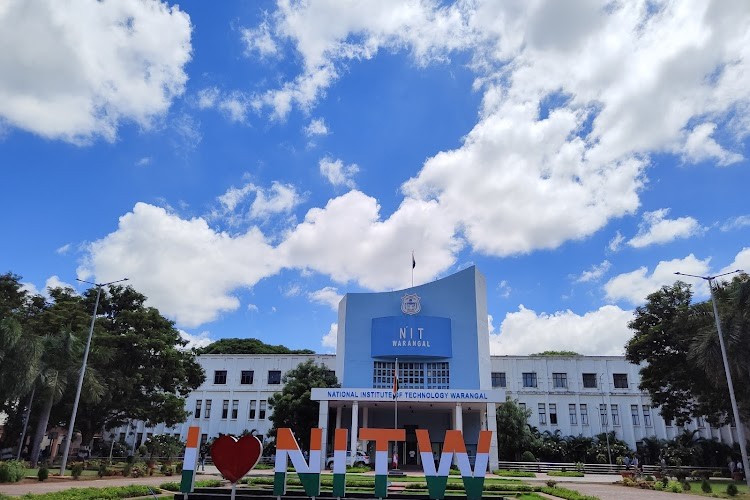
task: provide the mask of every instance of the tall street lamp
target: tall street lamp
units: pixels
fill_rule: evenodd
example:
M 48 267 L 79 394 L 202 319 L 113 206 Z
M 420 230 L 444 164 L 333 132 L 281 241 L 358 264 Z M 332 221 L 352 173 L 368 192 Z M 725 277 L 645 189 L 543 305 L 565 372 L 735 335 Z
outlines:
M 699 278 L 707 281 L 709 286 L 714 315 L 718 334 L 721 353 L 726 376 L 732 409 L 737 431 L 737 435 L 740 447 L 746 483 L 750 488 L 750 470 L 748 470 L 749 464 L 743 425 L 742 421 L 740 420 L 738 408 L 735 396 L 731 374 L 724 343 L 722 329 L 715 297 L 713 283 L 715 279 L 719 277 L 742 272 L 742 270 L 738 269 L 733 271 L 713 276 L 700 276 L 678 272 L 674 273 L 677 275 Z
M 81 368 L 71 417 L 67 432 L 67 436 L 64 445 L 62 462 L 60 471 L 60 475 L 64 476 L 73 435 L 75 422 L 87 363 L 97 311 L 101 293 L 102 287 L 129 280 L 126 278 L 122 279 L 106 283 L 94 283 L 78 279 L 78 281 L 96 286 L 97 290 L 96 300 L 89 331 Z

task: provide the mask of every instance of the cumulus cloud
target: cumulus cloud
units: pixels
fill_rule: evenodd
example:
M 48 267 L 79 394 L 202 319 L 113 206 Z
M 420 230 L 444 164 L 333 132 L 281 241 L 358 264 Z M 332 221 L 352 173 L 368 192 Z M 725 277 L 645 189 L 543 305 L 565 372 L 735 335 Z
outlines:
M 189 16 L 178 8 L 159 1 L 123 2 L 59 2 L 52 0 L 29 3 L 22 0 L 11 0 L 0 7 L 0 46 L 7 48 L 0 60 L 0 118 L 10 125 L 47 138 L 82 144 L 98 136 L 113 142 L 121 122 L 133 122 L 148 129 L 155 118 L 164 115 L 175 97 L 183 93 L 187 77 L 184 68 L 191 57 L 191 25 Z
M 71 284 L 61 280 L 57 275 L 53 275 L 48 278 L 45 283 L 45 290 L 48 291 L 55 288 L 63 288 L 63 289 L 67 288 L 75 290 L 75 287 Z M 45 297 L 47 294 L 45 291 Z
M 231 292 L 237 288 L 251 287 L 261 279 L 278 271 L 280 264 L 272 248 L 255 226 L 237 237 L 212 230 L 203 218 L 184 220 L 162 208 L 138 202 L 132 212 L 121 217 L 116 231 L 89 245 L 87 258 L 77 271 L 80 279 L 89 279 L 93 276 L 127 276 L 133 285 L 145 294 L 163 313 L 176 319 L 179 324 L 190 328 L 216 319 L 222 311 L 235 311 L 239 306 L 239 301 Z
M 206 331 L 201 332 L 195 335 L 189 333 L 183 330 L 179 329 L 178 330 L 182 339 L 188 343 L 182 349 L 189 350 L 195 348 L 199 348 L 206 347 L 214 341 L 210 337 L 210 332 Z
M 241 123 L 246 121 L 247 113 L 251 105 L 250 99 L 243 93 L 239 91 L 222 92 L 217 87 L 209 87 L 199 91 L 197 95 L 197 104 L 199 109 L 210 109 L 215 108 L 231 121 Z
M 492 315 L 488 315 L 488 330 L 490 335 L 494 334 L 495 332 L 495 327 L 493 323 L 493 317 Z
M 329 332 L 322 337 L 321 341 L 321 345 L 329 352 L 336 353 L 337 341 L 337 323 L 332 323 L 330 327 Z
M 540 346 L 544 346 L 544 350 L 567 350 L 587 355 L 623 355 L 625 342 L 633 335 L 627 325 L 632 319 L 632 312 L 612 305 L 606 305 L 594 311 L 579 315 L 569 310 L 549 314 L 536 312 L 521 305 L 517 312 L 508 313 L 500 325 L 500 334 L 490 336 L 490 350 L 492 355 L 525 355 L 541 351 Z
M 271 31 L 271 26 L 266 19 L 256 28 L 240 28 L 241 39 L 245 46 L 245 55 L 249 57 L 256 54 L 262 57 L 268 57 L 277 55 L 279 51 L 277 44 L 274 40 Z
M 353 189 L 357 186 L 352 177 L 359 173 L 359 168 L 357 164 L 345 165 L 341 159 L 334 160 L 328 157 L 324 157 L 319 163 L 320 173 L 334 186 L 344 186 Z
M 650 245 L 667 243 L 679 238 L 687 238 L 702 233 L 705 229 L 699 224 L 697 220 L 691 217 L 682 217 L 675 219 L 665 219 L 670 209 L 660 209 L 658 210 L 644 213 L 642 221 L 639 226 L 639 230 L 637 235 L 627 242 L 629 246 L 636 248 L 642 248 Z
M 308 293 L 308 298 L 313 302 L 329 306 L 332 310 L 337 311 L 339 303 L 343 297 L 335 287 L 324 287 L 324 288 Z
M 233 186 L 217 198 L 221 208 L 212 211 L 212 218 L 222 218 L 232 225 L 237 225 L 249 220 L 266 219 L 273 215 L 290 213 L 302 200 L 295 187 L 289 184 L 283 184 L 275 180 L 267 190 L 250 182 L 238 188 Z
M 593 281 L 597 281 L 602 278 L 603 275 L 607 273 L 611 266 L 611 264 L 608 260 L 604 260 L 603 262 L 597 265 L 592 265 L 591 268 L 585 271 L 579 276 L 574 280 L 578 283 L 584 283 Z
M 643 266 L 634 271 L 621 274 L 609 280 L 604 286 L 605 292 L 608 299 L 614 301 L 623 300 L 635 305 L 644 303 L 648 295 L 656 291 L 664 285 L 670 285 L 679 280 L 692 284 L 697 296 L 702 296 L 708 291 L 701 279 L 674 275 L 678 272 L 702 276 L 708 274 L 710 258 L 701 261 L 692 254 L 684 258 L 658 262 L 650 275 L 647 267 Z
M 733 230 L 740 229 L 745 227 L 750 226 L 750 215 L 743 215 L 732 218 L 721 225 L 720 229 L 725 232 Z
M 305 135 L 309 137 L 329 135 L 329 130 L 323 118 L 319 118 L 317 119 L 313 119 L 308 126 L 305 127 Z
M 624 242 L 625 238 L 618 230 L 614 237 L 609 241 L 608 246 L 608 250 L 611 252 L 616 252 L 620 249 L 623 242 Z
M 745 247 L 736 255 L 732 263 L 731 263 L 719 271 L 717 274 L 721 274 L 737 270 L 741 270 L 746 273 L 750 274 L 750 247 Z M 731 279 L 733 277 L 729 275 L 727 278 Z
M 697 162 L 714 159 L 719 166 L 726 166 L 740 161 L 744 158 L 741 154 L 729 152 L 720 145 L 711 137 L 718 126 L 713 123 L 704 123 L 697 126 L 687 134 L 682 151 L 684 161 Z

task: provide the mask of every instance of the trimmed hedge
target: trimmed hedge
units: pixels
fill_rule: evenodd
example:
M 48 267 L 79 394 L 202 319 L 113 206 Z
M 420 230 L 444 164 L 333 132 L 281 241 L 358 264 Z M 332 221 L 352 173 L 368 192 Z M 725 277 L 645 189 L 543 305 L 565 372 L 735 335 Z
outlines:
M 25 465 L 23 462 L 15 460 L 8 460 L 10 461 L 0 462 L 0 483 L 17 482 L 25 477 Z
M 558 497 L 568 500 L 599 500 L 599 498 L 594 496 L 583 495 L 578 492 L 577 491 L 559 487 L 541 487 L 541 492 Z
M 576 471 L 550 471 L 546 473 L 550 476 L 561 477 L 583 477 L 586 475 L 582 472 Z
M 158 488 L 139 485 L 131 485 L 129 486 L 97 488 L 74 488 L 57 492 L 42 494 L 28 494 L 21 497 L 22 499 L 35 500 L 115 500 L 134 497 L 150 496 L 152 490 L 157 494 L 161 492 Z
M 531 472 L 512 470 L 501 469 L 493 471 L 493 474 L 501 476 L 510 477 L 536 477 L 535 473 Z

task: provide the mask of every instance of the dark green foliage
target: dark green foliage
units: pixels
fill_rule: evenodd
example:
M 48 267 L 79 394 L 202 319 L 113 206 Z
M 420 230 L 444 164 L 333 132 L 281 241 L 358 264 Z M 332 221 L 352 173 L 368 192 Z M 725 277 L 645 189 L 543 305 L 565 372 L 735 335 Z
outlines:
M 247 339 L 233 338 L 225 338 L 217 341 L 205 347 L 196 350 L 196 354 L 314 354 L 314 351 L 306 349 L 294 350 L 288 348 L 282 345 L 272 345 L 266 344 L 259 339 L 251 338 Z
M 156 457 L 161 457 L 168 460 L 177 455 L 182 451 L 184 444 L 178 437 L 172 435 L 163 434 L 159 435 L 155 435 L 148 439 L 145 444 L 147 450 L 151 458 Z
M 576 491 L 560 487 L 544 487 L 540 489 L 544 493 L 561 498 L 568 500 L 599 500 L 598 497 L 583 495 Z
M 651 399 L 665 418 L 681 425 L 696 417 L 704 416 L 714 425 L 725 425 L 731 411 L 725 374 L 721 356 L 711 300 L 693 304 L 690 286 L 679 281 L 648 296 L 646 304 L 636 309 L 635 318 L 629 325 L 635 334 L 626 344 L 626 357 L 630 362 L 642 364 L 640 388 L 649 392 Z M 728 283 L 723 282 L 714 290 L 731 370 L 734 380 L 746 380 L 750 371 L 750 277 L 743 273 Z M 750 421 L 750 384 L 735 384 L 735 392 L 742 421 Z
M 10 461 L 0 462 L 0 483 L 17 482 L 24 478 L 25 474 L 25 465 L 22 461 L 11 460 Z
M 313 360 L 308 360 L 285 374 L 282 381 L 284 385 L 282 391 L 276 393 L 269 398 L 269 405 L 274 411 L 270 418 L 273 424 L 270 435 L 275 436 L 278 428 L 287 427 L 292 429 L 303 450 L 309 450 L 310 440 L 310 429 L 317 426 L 318 420 L 319 402 L 310 400 L 312 387 L 338 387 L 339 385 L 335 375 L 326 367 L 322 365 L 316 365 Z
M 29 494 L 23 496 L 22 498 L 32 500 L 115 500 L 123 498 L 141 497 L 152 496 L 152 492 L 159 493 L 158 489 L 152 487 L 137 485 L 100 488 L 74 488 L 62 491 L 51 493 L 33 495 Z
M 521 461 L 526 462 L 534 462 L 537 460 L 536 459 L 532 452 L 528 451 L 524 451 L 521 456 Z
M 498 406 L 496 416 L 498 435 L 497 435 L 499 455 L 502 460 L 518 461 L 524 451 L 529 449 L 532 438 L 527 423 L 528 419 L 531 414 L 531 410 L 521 408 L 517 401 L 507 398 L 505 403 Z
M 727 486 L 726 493 L 730 496 L 735 496 L 738 494 L 738 490 L 737 486 L 733 483 L 729 483 Z
M 46 465 L 42 465 L 39 469 L 37 475 L 39 481 L 42 482 L 46 480 L 49 476 L 49 470 Z
M 76 462 L 72 464 L 71 469 L 71 474 L 74 479 L 78 479 L 81 475 L 84 469 L 84 465 L 83 462 Z
M 552 350 L 548 350 L 539 353 L 535 353 L 528 355 L 531 356 L 554 357 L 557 356 L 563 357 L 580 356 L 578 352 L 562 350 L 558 351 Z
M 705 493 L 711 493 L 712 490 L 709 482 L 706 478 L 701 481 L 701 490 Z

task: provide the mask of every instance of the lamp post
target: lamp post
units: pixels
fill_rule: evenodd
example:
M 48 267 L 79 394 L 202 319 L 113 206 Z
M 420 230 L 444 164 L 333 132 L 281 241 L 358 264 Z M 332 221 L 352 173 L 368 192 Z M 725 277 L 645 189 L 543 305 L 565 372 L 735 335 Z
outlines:
M 750 474 L 748 458 L 744 433 L 743 423 L 740 419 L 729 365 L 724 342 L 720 319 L 716 302 L 713 285 L 714 280 L 719 277 L 734 274 L 743 271 L 739 269 L 714 276 L 700 276 L 677 272 L 674 274 L 684 276 L 689 276 L 702 279 L 708 282 L 719 341 L 725 373 L 727 381 L 734 419 L 736 426 L 738 439 L 740 447 L 746 484 L 750 487 Z
M 87 360 L 89 353 L 97 311 L 101 293 L 102 287 L 129 280 L 126 278 L 122 279 L 106 283 L 94 283 L 78 279 L 78 281 L 96 286 L 97 290 L 96 300 L 89 331 L 81 368 L 71 417 L 67 432 L 67 437 L 64 442 L 62 463 L 61 464 L 60 475 L 64 476 L 73 435 L 75 422 L 86 368 Z

